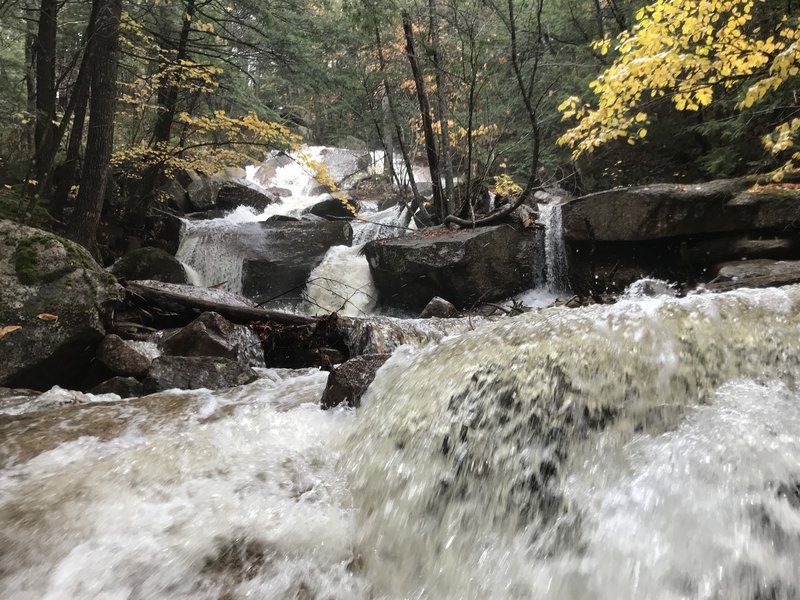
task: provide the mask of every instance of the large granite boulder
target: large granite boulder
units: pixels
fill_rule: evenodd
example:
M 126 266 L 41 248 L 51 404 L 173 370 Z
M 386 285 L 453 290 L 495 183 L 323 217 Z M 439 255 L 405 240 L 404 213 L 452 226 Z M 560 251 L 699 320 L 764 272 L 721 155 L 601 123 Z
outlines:
M 540 227 L 525 228 L 509 224 L 453 231 L 442 228 L 436 228 L 405 237 L 369 242 L 364 249 L 382 304 L 420 311 L 437 295 L 460 308 L 469 308 L 479 302 L 505 298 L 530 287 L 542 279 L 544 267 L 544 233 Z
M 167 283 L 184 284 L 190 283 L 186 270 L 180 261 L 160 248 L 150 247 L 145 247 L 133 251 L 127 254 L 108 269 L 116 276 L 128 280 L 153 280 Z
M 687 284 L 708 281 L 714 276 L 714 266 L 720 262 L 750 258 L 800 259 L 800 191 L 793 186 L 771 185 L 755 186 L 752 177 L 693 185 L 663 184 L 611 190 L 570 200 L 561 206 L 563 232 L 570 282 L 574 291 L 580 295 L 620 291 L 637 279 L 648 275 Z
M 238 238 L 243 258 L 242 285 L 243 294 L 260 302 L 275 298 L 278 304 L 299 301 L 306 282 L 312 270 L 321 263 L 326 253 L 332 246 L 352 244 L 352 229 L 348 223 L 333 221 L 302 221 L 273 221 L 239 229 Z
M 246 384 L 256 380 L 258 376 L 254 370 L 233 360 L 216 357 L 199 357 L 161 356 L 153 361 L 151 368 L 143 382 L 145 393 L 152 393 L 174 388 L 183 389 L 199 389 L 203 388 L 215 390 L 228 388 Z
M 343 403 L 351 407 L 358 407 L 362 396 L 374 379 L 379 368 L 387 361 L 391 354 L 385 353 L 358 356 L 349 360 L 330 372 L 325 390 L 321 400 L 321 408 L 326 409 L 331 408 Z
M 786 261 L 778 261 L 766 259 L 755 259 L 757 260 L 735 261 L 724 263 L 718 266 L 717 275 L 706 287 L 711 291 L 724 291 L 740 287 L 760 288 L 767 287 L 775 287 L 800 283 L 800 260 Z
M 44 390 L 56 385 L 68 388 L 77 388 L 90 366 L 97 346 L 105 334 L 103 322 L 113 305 L 123 297 L 123 291 L 112 276 L 100 267 L 82 247 L 52 234 L 7 220 L 0 220 L 0 342 L 0 386 L 21 387 Z

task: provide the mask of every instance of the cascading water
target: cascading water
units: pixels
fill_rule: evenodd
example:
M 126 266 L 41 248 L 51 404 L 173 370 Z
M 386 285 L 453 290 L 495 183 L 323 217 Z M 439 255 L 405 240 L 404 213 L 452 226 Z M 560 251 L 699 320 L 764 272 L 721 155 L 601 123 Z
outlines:
M 492 323 L 454 319 L 463 335 L 439 340 L 437 346 L 399 349 L 380 372 L 358 410 L 319 411 L 318 402 L 328 376 L 325 372 L 261 370 L 262 380 L 224 392 L 174 391 L 134 400 L 54 390 L 37 398 L 14 398 L 0 402 L 0 594 L 4 599 L 330 599 L 473 598 L 789 600 L 800 593 L 800 393 L 800 285 L 789 288 L 673 298 L 646 298 L 574 310 L 554 308 Z
M 555 294 L 567 292 L 569 288 L 567 273 L 566 254 L 563 237 L 561 204 L 552 203 L 550 204 L 539 204 L 540 218 L 545 227 L 545 247 L 546 281 L 548 291 Z
M 800 398 L 794 386 L 800 371 L 800 288 L 673 299 L 660 298 L 569 312 L 558 308 L 499 322 L 424 351 L 397 352 L 379 374 L 363 401 L 357 428 L 351 439 L 351 487 L 360 515 L 358 545 L 377 598 L 631 598 L 795 598 L 800 589 L 800 518 L 797 482 L 800 473 Z
M 311 272 L 304 295 L 310 315 L 323 315 L 336 312 L 341 315 L 359 317 L 367 316 L 372 313 L 377 303 L 377 293 L 366 258 L 361 253 L 363 245 L 354 246 L 335 246 L 330 249 L 320 265 Z

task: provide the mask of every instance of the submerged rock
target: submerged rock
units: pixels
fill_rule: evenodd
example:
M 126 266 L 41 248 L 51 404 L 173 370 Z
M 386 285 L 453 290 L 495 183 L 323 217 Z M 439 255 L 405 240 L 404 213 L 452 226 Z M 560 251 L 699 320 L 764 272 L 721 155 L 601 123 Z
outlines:
M 123 399 L 140 397 L 144 395 L 144 386 L 140 381 L 133 377 L 116 376 L 93 387 L 89 392 L 96 395 L 107 394 L 115 394 Z
M 98 362 L 115 375 L 126 377 L 143 377 L 150 368 L 151 360 L 134 348 L 129 345 L 117 335 L 109 334 L 101 341 L 97 349 L 96 356 Z
M 321 407 L 325 409 L 332 408 L 344 402 L 351 407 L 359 407 L 361 398 L 373 381 L 378 370 L 389 358 L 391 354 L 383 353 L 358 356 L 347 361 L 332 371 L 329 375 L 326 388 L 321 399 Z
M 420 314 L 420 318 L 454 318 L 459 316 L 458 311 L 454 305 L 446 300 L 437 296 L 436 296 L 427 304 Z
M 124 256 L 108 270 L 118 277 L 129 280 L 153 280 L 167 283 L 184 284 L 190 283 L 185 269 L 179 260 L 162 249 L 151 247 L 145 247 L 133 251 Z
M 101 268 L 83 248 L 72 242 L 46 232 L 5 220 L 0 220 L 0 332 L 0 386 L 22 387 L 44 390 L 56 385 L 73 388 L 79 385 L 94 356 L 96 347 L 105 334 L 103 321 L 112 305 L 122 298 L 122 290 L 113 277 Z
M 209 356 L 236 359 L 239 352 L 239 339 L 234 325 L 215 312 L 204 312 L 195 321 L 168 337 L 160 344 L 160 348 L 164 354 L 175 356 Z
M 153 361 L 151 368 L 143 382 L 145 393 L 152 393 L 174 388 L 183 389 L 198 389 L 203 388 L 215 390 L 228 388 L 243 385 L 256 380 L 258 376 L 254 370 L 233 360 L 216 357 L 199 357 L 161 356 Z
M 544 268 L 544 236 L 541 227 L 526 229 L 506 224 L 467 230 L 430 229 L 423 233 L 400 238 L 379 240 L 368 243 L 364 249 L 382 304 L 420 310 L 435 296 L 443 298 L 460 308 L 468 308 L 479 302 L 505 298 L 530 287 L 541 278 Z

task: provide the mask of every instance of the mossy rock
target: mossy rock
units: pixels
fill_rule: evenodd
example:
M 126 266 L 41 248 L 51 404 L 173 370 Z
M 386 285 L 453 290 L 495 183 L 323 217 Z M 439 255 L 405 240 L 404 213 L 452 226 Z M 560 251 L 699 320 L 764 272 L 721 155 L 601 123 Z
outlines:
M 71 241 L 49 233 L 36 233 L 20 240 L 17 244 L 13 259 L 16 274 L 19 281 L 25 285 L 32 285 L 52 282 L 81 268 L 92 270 L 97 270 L 98 266 L 85 249 Z

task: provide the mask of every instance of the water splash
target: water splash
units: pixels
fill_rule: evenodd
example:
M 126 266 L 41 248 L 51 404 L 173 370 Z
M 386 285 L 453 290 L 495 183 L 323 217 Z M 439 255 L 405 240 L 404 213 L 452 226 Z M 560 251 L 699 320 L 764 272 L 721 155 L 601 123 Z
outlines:
M 333 467 L 340 455 L 331 442 L 350 429 L 354 415 L 349 411 L 322 412 L 317 404 L 328 374 L 317 372 L 291 374 L 272 371 L 253 384 L 223 393 L 169 393 L 132 401 L 66 407 L 1 421 L 4 448 L 15 451 L 5 459 L 0 480 L 0 542 L 0 598 L 11 600 L 136 598 L 141 599 L 300 598 L 323 597 L 335 599 L 366 598 L 364 582 L 350 573 L 353 516 L 344 483 Z

